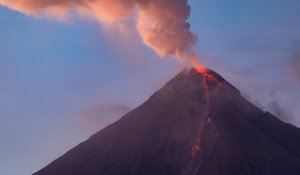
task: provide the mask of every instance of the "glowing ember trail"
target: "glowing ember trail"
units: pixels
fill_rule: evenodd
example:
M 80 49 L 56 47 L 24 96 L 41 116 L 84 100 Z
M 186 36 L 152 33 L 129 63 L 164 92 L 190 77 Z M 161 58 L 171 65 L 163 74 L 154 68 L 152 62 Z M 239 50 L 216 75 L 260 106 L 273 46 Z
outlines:
M 213 121 L 213 115 L 211 109 L 211 102 L 210 91 L 213 87 L 215 85 L 219 87 L 223 87 L 222 85 L 210 71 L 210 70 L 206 69 L 205 67 L 195 63 L 193 65 L 196 72 L 200 74 L 203 78 L 202 79 L 202 85 L 204 88 L 205 100 L 205 104 L 203 108 L 204 112 L 197 124 L 196 137 L 193 144 L 192 149 L 192 159 L 188 167 L 183 174 L 188 175 L 196 175 L 200 166 L 204 160 L 205 154 L 208 153 L 211 148 L 212 141 L 211 143 L 207 141 L 212 139 L 211 138 L 214 132 L 215 131 L 211 129 L 212 119 Z M 204 146 L 201 145 L 203 144 Z
M 193 64 L 196 71 L 198 73 L 203 76 L 202 81 L 202 86 L 204 87 L 205 99 L 204 112 L 204 116 L 199 118 L 200 119 L 197 124 L 196 137 L 193 144 L 192 149 L 192 159 L 187 169 L 185 170 L 184 175 L 193 175 L 197 174 L 199 167 L 203 161 L 204 155 L 199 153 L 201 152 L 205 153 L 208 148 L 202 147 L 201 144 L 205 142 L 205 138 L 209 136 L 204 136 L 205 125 L 207 122 L 210 123 L 212 119 L 210 117 L 210 108 L 211 102 L 210 104 L 209 85 L 210 83 L 215 81 L 216 80 L 212 77 L 214 76 L 209 73 L 209 70 L 202 66 L 199 66 L 199 64 Z M 209 133 L 206 130 L 206 134 Z
M 204 79 L 203 85 L 205 89 L 205 93 L 206 103 L 204 109 L 204 119 L 207 120 L 208 120 L 209 116 L 209 110 L 210 102 L 209 93 L 209 89 L 208 80 L 210 79 L 210 75 L 205 67 L 201 66 L 199 66 L 195 67 L 195 69 L 198 73 L 202 74 L 204 78 L 203 81 Z M 201 134 L 203 122 L 201 119 L 198 124 L 197 137 L 195 140 L 195 142 L 192 148 L 192 156 L 195 160 L 196 155 L 197 155 L 200 153 L 201 149 Z
M 210 122 L 212 121 L 212 117 L 210 113 L 210 108 L 211 104 L 210 99 L 210 95 L 209 88 L 210 90 L 209 84 L 215 84 L 219 87 L 223 87 L 221 83 L 204 67 L 200 65 L 201 66 L 194 66 L 194 68 L 197 72 L 203 76 L 203 84 L 205 91 L 205 95 L 206 103 L 204 109 L 204 117 L 202 118 L 201 119 L 198 124 L 199 125 L 197 131 L 197 136 L 195 140 L 195 142 L 192 148 L 192 156 L 194 160 L 200 152 L 201 150 L 201 145 L 203 126 L 205 123 L 206 122 Z

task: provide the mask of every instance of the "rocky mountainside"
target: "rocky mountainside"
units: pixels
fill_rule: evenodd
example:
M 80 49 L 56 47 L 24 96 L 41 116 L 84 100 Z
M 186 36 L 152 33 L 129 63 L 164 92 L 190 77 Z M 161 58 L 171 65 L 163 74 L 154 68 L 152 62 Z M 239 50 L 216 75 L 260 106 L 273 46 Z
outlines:
M 300 175 L 300 129 L 281 121 L 271 114 L 261 110 L 243 98 L 238 90 L 213 71 L 209 70 L 204 71 L 192 68 L 181 72 L 161 89 L 155 93 L 143 104 L 127 114 L 119 120 L 100 131 L 33 175 Z

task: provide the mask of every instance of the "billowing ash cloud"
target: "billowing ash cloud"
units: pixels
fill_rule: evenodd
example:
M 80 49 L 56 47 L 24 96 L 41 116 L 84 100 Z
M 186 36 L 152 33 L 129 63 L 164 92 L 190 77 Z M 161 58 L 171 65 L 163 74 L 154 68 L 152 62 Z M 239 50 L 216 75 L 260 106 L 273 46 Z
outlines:
M 119 22 L 133 15 L 137 16 L 136 28 L 145 44 L 155 50 L 157 54 L 162 57 L 169 56 L 180 58 L 190 57 L 193 53 L 192 48 L 197 39 L 190 31 L 190 26 L 187 20 L 190 14 L 190 7 L 188 4 L 187 0 L 0 0 L 0 4 L 17 11 L 30 15 L 42 15 L 49 14 L 58 17 L 64 17 L 71 12 L 75 12 L 81 15 L 86 15 L 90 17 L 94 17 L 100 21 L 106 23 L 112 23 Z

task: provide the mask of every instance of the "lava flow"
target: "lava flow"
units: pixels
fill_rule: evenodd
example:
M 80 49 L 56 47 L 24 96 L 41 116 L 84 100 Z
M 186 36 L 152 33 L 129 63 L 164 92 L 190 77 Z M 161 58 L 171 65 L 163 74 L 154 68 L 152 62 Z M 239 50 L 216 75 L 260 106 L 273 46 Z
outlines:
M 208 119 L 209 117 L 209 105 L 210 107 L 209 91 L 208 78 L 210 77 L 208 71 L 205 67 L 201 66 L 196 66 L 194 69 L 200 74 L 202 74 L 204 78 L 203 86 L 205 87 L 205 94 L 206 102 L 204 114 L 204 119 Z M 201 134 L 203 121 L 199 121 L 199 125 L 197 131 L 197 136 L 195 140 L 195 142 L 192 148 L 192 157 L 195 159 L 196 156 L 200 153 L 201 149 Z
M 195 140 L 195 142 L 192 148 L 192 156 L 194 160 L 199 153 L 200 153 L 201 149 L 201 139 L 203 127 L 202 125 L 206 122 L 210 122 L 212 121 L 212 117 L 210 113 L 210 105 L 211 107 L 210 98 L 210 91 L 209 93 L 210 88 L 209 85 L 213 83 L 220 87 L 223 87 L 221 83 L 210 73 L 208 69 L 207 69 L 203 66 L 194 66 L 194 68 L 197 72 L 203 76 L 203 84 L 205 91 L 205 95 L 206 103 L 204 109 L 204 116 L 199 122 L 197 132 L 197 136 Z
M 192 159 L 189 165 L 184 174 L 187 175 L 192 175 L 196 174 L 200 164 L 202 163 L 204 159 L 203 160 L 204 156 L 199 152 L 205 152 L 205 150 L 210 148 L 201 145 L 205 145 L 206 139 L 204 139 L 210 136 L 204 136 L 205 125 L 207 122 L 211 123 L 210 104 L 211 106 L 210 97 L 210 91 L 209 93 L 210 87 L 210 83 L 214 82 L 215 78 L 211 74 L 208 69 L 207 69 L 203 66 L 198 66 L 198 64 L 194 64 L 194 70 L 203 77 L 202 80 L 202 86 L 204 87 L 205 101 L 204 108 L 203 106 L 204 114 L 202 118 L 201 116 L 197 124 L 196 137 L 193 144 L 192 149 Z M 207 131 L 206 134 L 208 133 Z
M 208 82 L 212 82 L 216 83 L 219 87 L 223 87 L 221 83 L 210 73 L 208 69 L 201 65 L 194 64 L 194 68 L 198 73 L 203 75 L 205 80 L 205 84 L 203 85 L 207 88 L 205 89 L 208 89 Z

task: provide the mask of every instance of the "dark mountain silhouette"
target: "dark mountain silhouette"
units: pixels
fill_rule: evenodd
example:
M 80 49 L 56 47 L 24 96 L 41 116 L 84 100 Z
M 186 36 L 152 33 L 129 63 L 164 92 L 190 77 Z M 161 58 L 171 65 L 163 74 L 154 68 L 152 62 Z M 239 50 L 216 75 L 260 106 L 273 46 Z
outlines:
M 271 114 L 261 110 L 243 98 L 238 90 L 227 82 L 221 76 L 210 70 L 204 71 L 189 69 L 180 73 L 152 96 L 143 104 L 127 114 L 113 124 L 100 131 L 59 158 L 34 175 L 300 175 L 300 129 L 281 121 Z

